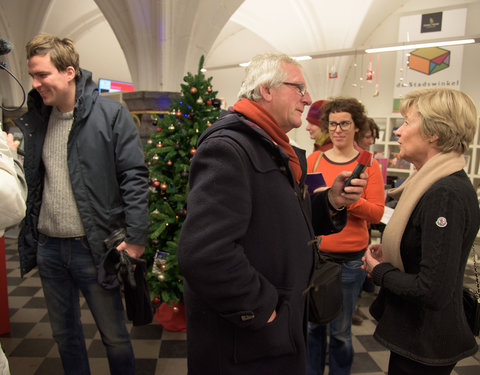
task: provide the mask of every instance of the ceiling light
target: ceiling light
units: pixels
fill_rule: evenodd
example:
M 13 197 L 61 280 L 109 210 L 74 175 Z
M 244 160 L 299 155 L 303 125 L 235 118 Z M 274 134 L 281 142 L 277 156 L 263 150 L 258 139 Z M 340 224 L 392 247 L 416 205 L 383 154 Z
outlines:
M 304 55 L 306 56 L 302 56 L 292 57 L 294 60 L 301 61 L 310 60 L 313 58 L 310 56 Z
M 475 39 L 464 39 L 462 40 L 455 40 L 435 42 L 424 43 L 406 44 L 391 46 L 377 48 L 365 49 L 365 53 L 393 52 L 394 51 L 406 50 L 431 47 L 447 46 L 468 44 L 475 43 Z

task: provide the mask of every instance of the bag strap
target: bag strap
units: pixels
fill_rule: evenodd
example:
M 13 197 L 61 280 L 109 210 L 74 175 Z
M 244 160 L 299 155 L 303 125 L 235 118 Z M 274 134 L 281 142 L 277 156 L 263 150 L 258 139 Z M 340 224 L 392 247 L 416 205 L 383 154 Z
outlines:
M 472 247 L 473 259 L 474 271 L 476 282 L 476 288 L 475 295 L 477 299 L 478 303 L 480 303 L 480 288 L 479 275 L 478 275 L 476 259 L 475 245 L 473 243 Z
M 313 172 L 314 174 L 317 168 L 321 158 L 322 158 L 323 154 L 323 153 L 324 152 L 320 151 L 314 165 L 312 173 Z

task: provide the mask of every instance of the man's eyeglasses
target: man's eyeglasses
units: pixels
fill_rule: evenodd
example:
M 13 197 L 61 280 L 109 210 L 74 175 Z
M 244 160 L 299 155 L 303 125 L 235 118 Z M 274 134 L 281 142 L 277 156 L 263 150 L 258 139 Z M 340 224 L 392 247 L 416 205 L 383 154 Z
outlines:
M 282 82 L 282 84 L 283 84 L 295 87 L 299 90 L 299 94 L 300 93 L 302 97 L 304 96 L 306 92 L 306 88 L 304 84 L 293 83 L 289 82 Z
M 329 126 L 329 130 L 336 130 L 337 128 L 337 126 L 339 126 L 341 130 L 348 130 L 350 127 L 352 123 L 352 121 L 343 121 L 339 122 L 329 121 L 328 126 Z

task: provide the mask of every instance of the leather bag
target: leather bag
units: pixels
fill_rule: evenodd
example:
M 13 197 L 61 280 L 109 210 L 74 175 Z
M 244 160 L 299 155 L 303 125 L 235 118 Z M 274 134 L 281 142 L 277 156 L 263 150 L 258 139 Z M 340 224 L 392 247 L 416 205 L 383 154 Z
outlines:
M 330 322 L 338 316 L 342 310 L 343 306 L 343 299 L 341 275 L 341 265 L 324 257 L 319 254 L 311 281 L 307 288 L 303 293 L 309 295 L 309 321 L 320 325 L 324 325 Z

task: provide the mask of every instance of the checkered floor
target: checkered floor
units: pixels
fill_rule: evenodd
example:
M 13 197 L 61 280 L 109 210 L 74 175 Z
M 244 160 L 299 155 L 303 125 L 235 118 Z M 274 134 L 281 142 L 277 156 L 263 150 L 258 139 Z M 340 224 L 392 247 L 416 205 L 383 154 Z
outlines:
M 12 375 L 53 375 L 63 373 L 57 349 L 52 336 L 40 281 L 36 270 L 29 273 L 23 280 L 20 276 L 16 239 L 6 238 L 6 267 L 8 286 L 11 332 L 0 336 L 0 341 L 8 358 Z M 186 334 L 164 330 L 157 322 L 150 325 L 141 327 L 129 326 L 136 359 L 137 374 L 146 375 L 160 374 L 165 375 L 186 375 Z M 373 294 L 363 292 L 359 301 L 360 311 L 364 318 L 363 324 L 353 327 L 355 356 L 352 374 L 361 375 L 386 375 L 389 353 L 372 338 L 375 324 L 368 312 L 368 307 L 374 298 Z M 98 375 L 109 374 L 107 361 L 104 348 L 90 312 L 83 300 L 82 319 L 92 373 Z M 453 374 L 458 375 L 480 375 L 480 352 L 474 356 L 467 358 L 458 363 Z M 465 277 L 466 284 L 473 285 L 473 265 L 469 264 Z

